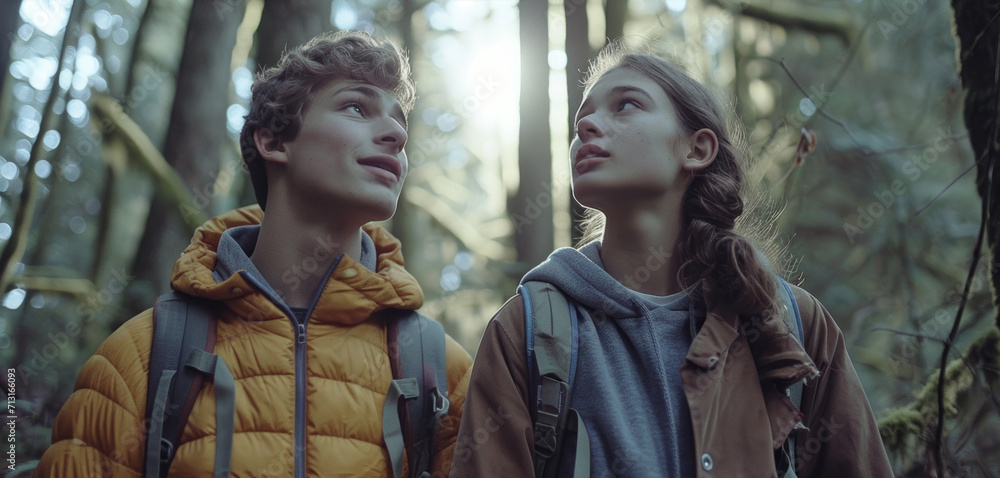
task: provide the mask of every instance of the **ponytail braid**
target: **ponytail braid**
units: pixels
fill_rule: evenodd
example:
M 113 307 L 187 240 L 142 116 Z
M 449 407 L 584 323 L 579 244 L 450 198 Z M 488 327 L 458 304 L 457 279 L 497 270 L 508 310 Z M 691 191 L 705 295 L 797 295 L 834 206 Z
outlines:
M 755 248 L 748 240 L 734 231 L 737 219 L 744 212 L 744 204 L 740 194 L 742 179 L 737 163 L 731 158 L 717 158 L 714 163 L 694 177 L 687 190 L 682 207 L 686 229 L 677 246 L 681 261 L 677 280 L 685 288 L 704 279 L 712 282 L 712 300 L 729 304 L 741 313 L 751 315 L 772 315 L 776 310 L 775 300 L 776 284 L 770 271 L 761 264 Z M 727 139 L 720 137 L 719 157 L 733 154 L 733 148 Z

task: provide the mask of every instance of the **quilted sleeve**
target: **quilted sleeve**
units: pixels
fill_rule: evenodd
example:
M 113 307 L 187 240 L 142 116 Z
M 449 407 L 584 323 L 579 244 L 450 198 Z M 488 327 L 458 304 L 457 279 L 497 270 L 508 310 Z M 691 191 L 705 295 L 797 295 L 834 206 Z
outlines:
M 74 391 L 60 410 L 53 427 L 52 444 L 42 457 L 34 473 L 34 477 L 137 477 L 141 475 L 145 438 L 144 420 L 147 379 L 152 332 L 152 312 L 148 310 L 127 322 L 106 339 L 91 358 L 85 363 L 77 379 Z

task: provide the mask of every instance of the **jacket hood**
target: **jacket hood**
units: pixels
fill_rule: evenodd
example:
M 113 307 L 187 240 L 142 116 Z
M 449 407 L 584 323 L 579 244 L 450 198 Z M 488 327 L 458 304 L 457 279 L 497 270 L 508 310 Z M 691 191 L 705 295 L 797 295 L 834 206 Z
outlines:
M 339 260 L 335 260 L 322 291 L 313 305 L 313 314 L 325 321 L 344 324 L 355 324 L 368 319 L 372 313 L 386 308 L 417 309 L 423 304 L 423 294 L 415 278 L 405 270 L 399 241 L 381 227 L 366 224 L 363 229 L 374 249 L 374 272 L 349 256 L 341 255 Z M 229 307 L 242 316 L 274 318 L 287 316 L 287 307 L 265 286 L 244 268 L 219 276 L 219 248 L 224 232 L 237 227 L 259 225 L 265 214 L 256 204 L 231 211 L 211 219 L 197 229 L 190 244 L 182 253 L 174 267 L 171 284 L 172 289 L 194 296 L 226 302 Z

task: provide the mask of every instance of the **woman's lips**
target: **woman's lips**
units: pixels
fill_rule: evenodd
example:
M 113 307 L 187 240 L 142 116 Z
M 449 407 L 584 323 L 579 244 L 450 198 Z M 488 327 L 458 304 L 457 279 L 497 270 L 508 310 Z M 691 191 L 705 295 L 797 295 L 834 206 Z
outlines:
M 577 150 L 574 160 L 574 168 L 578 174 L 582 174 L 592 169 L 609 158 L 611 154 L 602 148 L 594 144 L 585 144 Z

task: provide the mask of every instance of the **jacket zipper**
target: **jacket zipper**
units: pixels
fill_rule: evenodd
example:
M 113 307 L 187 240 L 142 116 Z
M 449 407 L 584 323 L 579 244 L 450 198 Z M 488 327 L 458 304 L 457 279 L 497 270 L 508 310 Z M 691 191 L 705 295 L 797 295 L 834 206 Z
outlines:
M 295 443 L 294 454 L 295 460 L 294 469 L 296 478 L 305 478 L 305 461 L 306 427 L 305 423 L 306 407 L 306 346 L 306 322 L 300 323 L 296 322 L 297 336 L 295 347 L 295 371 L 296 405 Z
M 306 391 L 307 380 L 306 357 L 306 347 L 307 339 L 306 326 L 315 306 L 319 299 L 326 285 L 344 255 L 340 253 L 333 261 L 322 280 L 319 287 L 310 303 L 305 319 L 300 323 L 288 310 L 296 332 L 295 351 L 295 432 L 294 457 L 294 477 L 299 478 L 306 478 L 306 414 L 307 410 Z

